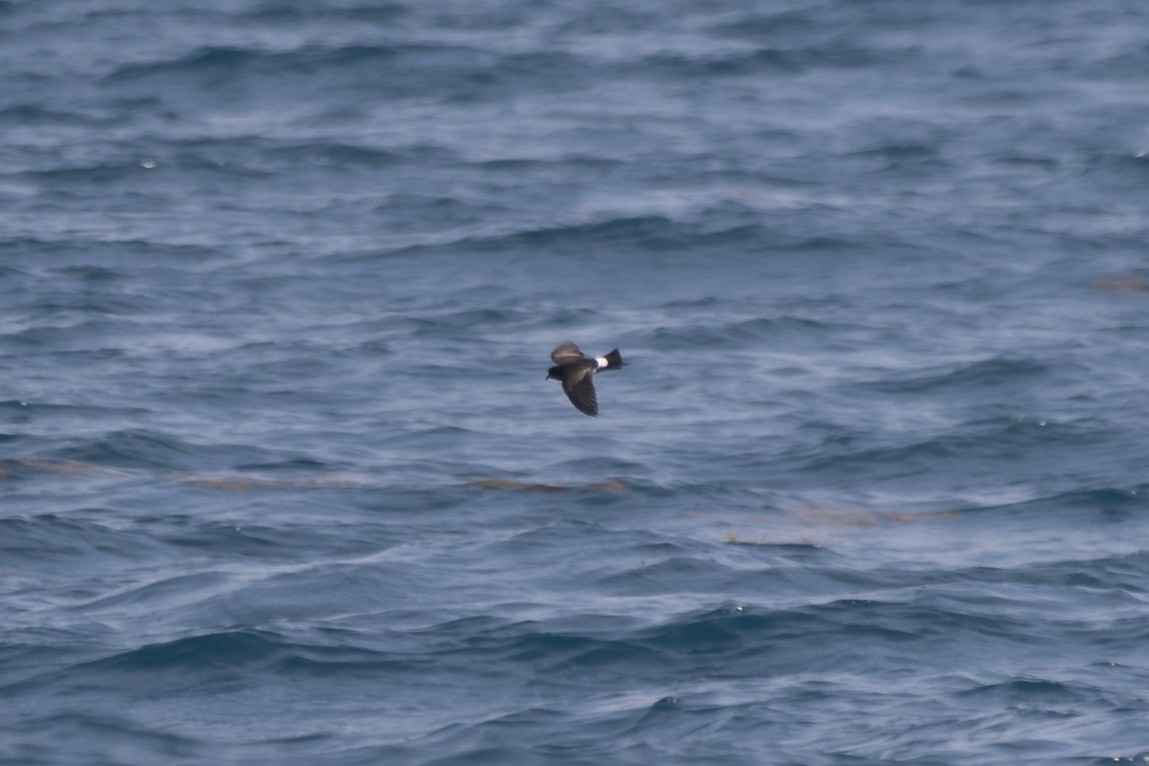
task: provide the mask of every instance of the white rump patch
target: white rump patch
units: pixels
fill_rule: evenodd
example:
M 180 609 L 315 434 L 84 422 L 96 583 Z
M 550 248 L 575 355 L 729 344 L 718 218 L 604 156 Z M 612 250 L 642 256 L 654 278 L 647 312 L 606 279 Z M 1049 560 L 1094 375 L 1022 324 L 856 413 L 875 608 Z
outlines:
M 599 369 L 606 368 L 609 364 L 609 360 L 605 357 L 599 357 L 594 359 Z

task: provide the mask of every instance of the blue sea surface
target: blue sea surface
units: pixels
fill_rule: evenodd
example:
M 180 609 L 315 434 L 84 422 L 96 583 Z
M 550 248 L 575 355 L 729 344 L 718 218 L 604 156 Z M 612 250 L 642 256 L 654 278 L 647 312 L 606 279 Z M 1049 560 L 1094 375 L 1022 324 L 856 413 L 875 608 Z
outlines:
M 483 764 L 1096 764 L 1149 762 L 1149 164 L 1149 5 L 1131 0 L 761 0 L 757 2 L 458 0 L 0 0 L 0 763 L 21 766 Z M 593 356 L 619 347 L 628 366 L 595 376 L 601 415 L 584 417 L 546 376 L 551 348 L 569 338 Z

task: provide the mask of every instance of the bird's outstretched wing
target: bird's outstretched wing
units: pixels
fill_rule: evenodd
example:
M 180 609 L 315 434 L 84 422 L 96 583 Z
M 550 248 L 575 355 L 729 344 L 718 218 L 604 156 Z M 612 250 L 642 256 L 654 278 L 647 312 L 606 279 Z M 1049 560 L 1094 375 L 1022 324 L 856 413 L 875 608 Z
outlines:
M 552 360 L 559 365 L 567 364 L 584 358 L 584 356 L 577 346 L 577 345 L 570 341 L 565 341 L 554 348 L 551 355 Z
M 580 411 L 587 415 L 594 416 L 598 415 L 598 407 L 596 393 L 592 380 L 592 375 L 588 369 L 578 373 L 568 374 L 562 381 L 564 391 L 573 405 Z

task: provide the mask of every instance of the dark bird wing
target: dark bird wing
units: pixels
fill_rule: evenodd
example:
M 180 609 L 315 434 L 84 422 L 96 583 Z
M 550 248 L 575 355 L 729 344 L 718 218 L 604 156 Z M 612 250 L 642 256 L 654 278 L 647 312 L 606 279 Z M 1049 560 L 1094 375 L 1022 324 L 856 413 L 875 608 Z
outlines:
M 551 355 L 552 360 L 558 365 L 568 364 L 579 360 L 585 358 L 577 345 L 570 341 L 565 341 L 554 348 Z
M 592 380 L 592 375 L 589 367 L 576 371 L 571 369 L 564 377 L 562 381 L 563 389 L 571 402 L 577 409 L 587 415 L 594 416 L 598 415 L 598 407 L 596 393 Z

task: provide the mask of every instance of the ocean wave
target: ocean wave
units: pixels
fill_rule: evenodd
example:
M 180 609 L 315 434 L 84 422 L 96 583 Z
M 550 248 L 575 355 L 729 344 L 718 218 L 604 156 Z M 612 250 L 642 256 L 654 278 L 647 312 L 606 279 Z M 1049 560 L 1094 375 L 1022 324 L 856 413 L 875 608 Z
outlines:
M 98 521 L 102 517 L 114 517 L 114 511 L 94 507 L 63 514 L 40 514 L 24 517 L 0 518 L 0 530 L 4 530 L 3 547 L 10 561 L 20 560 L 27 567 L 55 569 L 63 561 L 76 562 L 87 559 L 97 559 L 110 555 L 125 559 L 138 558 L 155 549 L 153 541 L 125 534 L 114 526 Z
M 285 453 L 255 446 L 238 444 L 210 444 L 198 443 L 181 438 L 171 433 L 149 429 L 134 428 L 113 431 L 84 443 L 63 447 L 52 452 L 48 457 L 76 463 L 109 468 L 164 470 L 215 470 L 249 464 L 259 459 L 261 467 L 296 459 Z
M 171 763 L 192 762 L 203 754 L 204 742 L 193 737 L 180 736 L 160 727 L 142 724 L 131 715 L 95 708 L 74 709 L 52 714 L 24 714 L 19 716 L 20 732 L 7 731 L 19 743 L 24 732 L 31 730 L 43 733 L 43 740 L 36 743 L 23 742 L 0 750 L 0 754 L 11 753 L 15 761 L 25 766 L 53 766 L 64 763 L 84 763 L 90 766 L 116 766 L 125 762 L 142 763 L 158 760 Z M 82 758 L 74 758 L 75 753 L 69 743 L 84 742 Z
M 402 156 L 393 151 L 339 142 L 328 142 L 317 141 L 311 142 L 266 146 L 262 150 L 262 154 L 272 161 L 285 162 L 295 167 L 302 165 L 316 165 L 343 168 L 367 168 L 376 169 L 388 167 L 399 161 Z
M 275 87 L 289 81 L 293 87 L 330 90 L 332 81 L 340 83 L 337 88 L 388 99 L 424 98 L 433 92 L 450 102 L 468 102 L 493 96 L 503 88 L 567 88 L 589 80 L 592 75 L 575 55 L 559 51 L 506 52 L 464 44 L 396 41 L 384 44 L 304 45 L 292 50 L 271 50 L 242 46 L 204 46 L 170 59 L 122 64 L 101 78 L 102 87 L 130 93 L 142 88 L 178 85 L 182 90 L 196 89 L 204 96 L 244 93 L 251 87 Z
M 1034 358 L 1014 357 L 991 357 L 948 365 L 934 370 L 924 370 L 901 374 L 894 378 L 875 379 L 861 384 L 872 390 L 894 394 L 929 394 L 950 393 L 1037 382 L 1047 379 L 1053 370 L 1051 366 Z
M 246 666 L 272 662 L 291 649 L 273 633 L 262 631 L 225 631 L 200 635 L 139 647 L 84 664 L 78 669 L 87 672 L 124 672 L 149 675 L 160 671 L 185 670 L 198 674 L 237 671 Z
M 381 23 L 389 25 L 411 14 L 413 10 L 411 6 L 402 2 L 382 2 L 311 5 L 302 5 L 290 2 L 278 2 L 274 0 L 241 12 L 242 16 L 258 22 L 269 21 L 279 24 L 303 24 L 319 22 L 328 22 L 332 20 L 353 22 L 357 24 L 368 24 Z
M 816 319 L 794 316 L 777 316 L 708 323 L 696 322 L 656 328 L 650 336 L 650 342 L 655 349 L 661 351 L 682 351 L 704 349 L 709 353 L 716 349 L 762 348 L 791 343 L 810 343 L 820 337 L 828 337 L 843 326 Z

